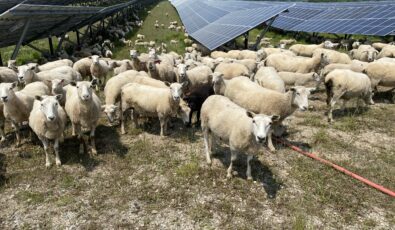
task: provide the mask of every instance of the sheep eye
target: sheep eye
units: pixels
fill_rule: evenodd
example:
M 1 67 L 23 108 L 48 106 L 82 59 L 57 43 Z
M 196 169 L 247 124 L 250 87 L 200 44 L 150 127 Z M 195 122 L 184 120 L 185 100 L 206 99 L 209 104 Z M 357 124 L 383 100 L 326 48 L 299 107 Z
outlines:
M 256 123 L 254 119 L 252 122 L 255 123 Z
M 295 94 L 299 96 L 300 94 L 301 93 L 297 93 Z
M 55 106 L 58 106 L 58 103 L 55 103 Z
M 272 122 L 269 122 L 269 125 L 272 125 Z

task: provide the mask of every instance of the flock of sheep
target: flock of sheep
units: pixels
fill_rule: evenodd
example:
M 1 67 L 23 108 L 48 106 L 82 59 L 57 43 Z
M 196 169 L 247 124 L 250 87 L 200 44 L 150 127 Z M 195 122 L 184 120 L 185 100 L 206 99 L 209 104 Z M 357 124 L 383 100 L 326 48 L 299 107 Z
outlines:
M 238 153 L 245 152 L 249 154 L 247 158 L 247 178 L 251 179 L 250 160 L 258 148 L 266 144 L 271 151 L 276 151 L 272 141 L 272 135 L 281 136 L 285 130 L 282 122 L 297 110 L 307 111 L 309 106 L 309 95 L 320 88 L 320 83 L 324 83 L 329 107 L 328 120 L 333 121 L 332 112 L 334 105 L 341 99 L 360 98 L 367 104 L 374 104 L 372 97 L 378 86 L 395 87 L 395 46 L 391 44 L 375 43 L 371 45 L 354 44 L 349 55 L 334 50 L 335 44 L 329 41 L 316 45 L 293 44 L 295 40 L 283 40 L 281 48 L 262 48 L 257 51 L 246 50 L 216 51 L 210 53 L 199 45 L 194 43 L 187 47 L 184 56 L 171 52 L 159 52 L 155 47 L 149 48 L 147 53 L 140 54 L 135 50 L 130 50 L 130 59 L 118 60 L 97 55 L 82 58 L 74 62 L 68 59 L 63 59 L 40 65 L 34 63 L 18 66 L 11 60 L 8 67 L 0 67 L 0 129 L 1 141 L 5 140 L 4 124 L 8 120 L 15 129 L 17 146 L 21 145 L 20 126 L 28 124 L 43 144 L 46 155 L 46 167 L 50 167 L 49 151 L 50 141 L 54 141 L 53 146 L 56 158 L 56 165 L 61 165 L 59 154 L 59 143 L 63 141 L 68 121 L 71 125 L 73 136 L 78 136 L 80 143 L 80 150 L 82 154 L 89 142 L 83 134 L 88 131 L 90 142 L 90 151 L 93 155 L 97 154 L 95 143 L 95 132 L 101 112 L 105 113 L 110 123 L 120 123 L 122 135 L 127 133 L 127 120 L 131 119 L 135 127 L 150 118 L 158 119 L 160 123 L 160 136 L 166 135 L 173 118 L 179 117 L 186 124 L 191 125 L 194 112 L 202 127 L 207 163 L 211 164 L 212 135 L 229 144 L 231 152 L 231 162 L 227 172 L 228 177 L 232 177 L 232 165 Z M 104 86 L 104 105 L 95 92 L 100 92 Z M 185 35 L 189 45 L 191 39 Z M 263 41 L 270 42 L 266 37 Z M 142 34 L 138 39 L 144 39 Z M 108 75 L 114 75 L 107 80 Z

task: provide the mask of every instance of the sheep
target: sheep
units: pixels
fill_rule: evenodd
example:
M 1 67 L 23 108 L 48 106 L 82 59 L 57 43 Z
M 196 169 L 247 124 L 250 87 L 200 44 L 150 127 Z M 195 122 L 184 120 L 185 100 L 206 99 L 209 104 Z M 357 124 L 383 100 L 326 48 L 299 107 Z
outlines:
M 196 119 L 197 117 L 197 119 L 196 123 L 199 124 L 200 118 L 200 113 L 202 105 L 206 99 L 210 96 L 214 94 L 213 86 L 209 85 L 203 85 L 201 86 L 196 88 L 192 91 L 186 92 L 185 91 L 183 99 L 187 104 L 190 109 L 190 113 L 189 117 L 188 126 L 192 126 L 192 117 L 195 112 L 197 113 Z
M 221 58 L 226 58 L 230 57 L 228 55 L 228 53 L 221 51 L 213 51 L 212 53 L 211 51 L 210 57 L 214 59 Z
M 252 59 L 257 61 L 258 62 L 266 58 L 266 53 L 262 50 L 255 51 L 248 50 L 244 50 L 240 51 L 240 52 L 238 60 L 248 59 Z
M 267 57 L 273 54 L 277 53 L 281 53 L 286 54 L 290 56 L 295 56 L 297 55 L 293 52 L 292 51 L 278 48 L 263 48 L 265 49 L 261 49 L 266 53 L 266 57 Z
M 212 70 L 207 66 L 199 66 L 187 71 L 187 66 L 184 64 L 179 64 L 177 67 L 178 71 L 178 75 L 179 79 L 177 79 L 177 82 L 182 83 L 187 82 L 187 90 L 188 92 L 192 91 L 196 88 L 202 87 L 203 86 L 207 86 L 211 85 Z
M 145 35 L 140 34 L 136 34 L 138 35 L 136 36 L 138 40 L 144 40 L 145 39 Z
M 128 45 L 130 48 L 132 45 L 132 41 L 130 40 L 125 40 L 125 38 L 121 38 L 120 41 L 121 42 L 125 45 Z
M 147 72 L 148 70 L 146 65 L 148 60 L 148 55 L 146 54 L 139 55 L 139 53 L 135 50 L 130 50 L 130 54 L 132 63 L 133 69 L 137 71 L 145 71 Z
M 83 58 L 77 61 L 73 64 L 73 69 L 76 71 L 78 71 L 83 79 L 86 79 L 87 76 L 91 76 L 90 67 L 92 63 L 92 59 L 89 57 L 85 57 L 87 58 Z
M 111 50 L 106 49 L 104 55 L 106 58 L 112 58 L 113 54 Z
M 329 65 L 331 63 L 333 63 L 350 64 L 352 60 L 351 59 L 347 54 L 332 50 L 325 49 L 321 48 L 317 48 L 313 53 L 313 57 L 316 56 L 320 56 L 322 53 L 326 55 Z
M 269 56 L 265 59 L 265 65 L 273 67 L 279 72 L 294 72 L 301 73 L 318 72 L 319 69 L 323 67 L 327 64 L 327 59 L 325 54 L 321 54 L 320 56 L 315 56 L 311 58 L 295 57 L 290 56 L 286 54 L 279 53 L 277 54 L 273 54 Z
M 6 140 L 5 133 L 5 129 L 4 131 L 5 125 L 5 119 L 3 109 L 4 109 L 4 105 L 2 101 L 0 99 L 0 143 L 4 142 Z
M 7 67 L 12 70 L 16 72 L 18 71 L 16 64 L 16 60 L 8 60 L 7 63 Z
M 294 39 L 281 39 L 279 43 L 281 44 L 290 45 L 296 43 L 296 40 Z
M 46 71 L 42 71 L 38 73 L 34 72 L 35 67 L 33 66 L 23 65 L 25 66 L 19 66 L 18 69 L 18 80 L 22 83 L 23 83 L 27 84 L 32 82 L 41 81 L 45 83 L 54 79 L 63 79 L 67 82 L 73 81 L 78 81 L 82 80 L 81 74 L 72 68 L 73 67 L 67 66 L 63 66 L 59 67 Z
M 395 69 L 395 63 L 387 62 L 373 62 L 368 64 L 366 68 L 363 72 L 364 73 L 368 75 L 371 81 L 372 89 L 376 90 L 377 92 L 377 86 L 395 87 L 395 74 L 393 70 Z
M 92 75 L 93 78 L 95 78 L 99 79 L 99 84 L 96 84 L 97 88 L 100 83 L 105 84 L 107 75 L 114 67 L 116 63 L 112 62 L 109 64 L 103 60 L 100 60 L 100 57 L 96 55 L 93 56 L 92 57 L 92 63 L 90 67 L 90 71 Z
M 185 45 L 190 45 L 194 42 L 190 39 L 187 38 L 185 39 L 184 40 Z
M 32 110 L 29 117 L 29 125 L 33 131 L 41 141 L 43 145 L 46 157 L 46 161 L 45 165 L 48 169 L 51 165 L 48 153 L 49 143 L 51 139 L 55 142 L 53 146 L 56 158 L 55 159 L 56 165 L 60 167 L 61 163 L 59 156 L 59 140 L 63 137 L 63 133 L 67 121 L 67 117 L 65 112 L 63 108 L 59 105 L 59 101 L 63 95 L 59 95 L 53 96 L 36 96 Z
M 63 60 L 52 61 L 54 62 L 49 62 L 45 64 L 38 66 L 38 71 L 46 71 L 54 69 L 58 67 L 67 66 L 73 67 L 73 62 L 71 60 L 67 59 L 61 59 Z
M 58 95 L 62 95 L 62 96 L 59 100 L 60 105 L 64 107 L 65 106 L 67 89 L 71 86 L 69 85 L 64 85 L 66 84 L 64 80 L 62 79 L 55 79 L 51 81 L 51 94 L 54 96 Z
M 176 30 L 176 26 L 172 25 L 171 25 L 167 28 L 170 30 Z
M 333 109 L 336 103 L 339 99 L 343 99 L 345 102 L 350 99 L 355 97 L 364 99 L 365 103 L 369 105 L 373 105 L 374 103 L 372 99 L 372 91 L 371 82 L 368 76 L 362 73 L 357 73 L 347 69 L 338 69 L 329 73 L 325 78 L 325 84 L 327 96 L 327 103 L 329 107 L 328 116 L 328 121 L 331 122 L 333 121 Z
M 254 81 L 261 86 L 265 88 L 271 89 L 278 92 L 283 93 L 285 92 L 285 84 L 281 77 L 278 74 L 276 70 L 272 67 L 260 67 L 256 73 L 254 77 Z
M 185 50 L 186 52 L 190 53 L 194 51 L 195 49 L 192 47 L 186 47 Z
M 256 114 L 250 111 L 247 111 L 227 98 L 219 95 L 212 95 L 202 104 L 201 119 L 201 127 L 203 132 L 206 156 L 206 161 L 210 166 L 212 162 L 211 158 L 212 140 L 212 135 L 216 136 L 222 140 L 228 143 L 231 151 L 231 159 L 229 167 L 227 170 L 227 177 L 231 179 L 233 172 L 233 164 L 237 157 L 237 153 L 246 152 L 249 154 L 247 158 L 247 169 L 246 174 L 248 180 L 252 180 L 250 161 L 253 159 L 252 151 L 257 151 L 258 148 L 263 145 L 266 139 L 272 131 L 272 123 L 280 118 L 277 116 L 269 116 L 262 114 Z M 228 115 L 232 113 L 232 117 Z
M 156 61 L 154 60 L 149 60 L 147 63 L 147 67 L 149 76 L 152 78 L 159 80 L 170 82 L 175 82 L 177 81 L 176 74 L 172 65 L 169 65 L 169 64 L 165 62 L 161 63 L 156 63 Z
M 384 47 L 383 47 L 380 52 L 377 56 L 378 59 L 385 57 L 394 58 L 395 56 L 395 46 L 393 45 L 388 45 Z
M 0 67 L 0 83 L 11 83 L 17 81 L 18 81 L 18 79 L 17 72 L 11 69 L 12 68 L 4 67 Z
M 361 61 L 370 62 L 374 61 L 377 57 L 378 51 L 369 45 L 360 45 L 358 49 L 354 49 L 349 52 L 350 56 L 354 59 L 360 60 Z
M 380 51 L 385 47 L 389 45 L 390 45 L 390 44 L 379 42 L 374 42 L 376 43 L 372 43 L 372 47 L 379 51 Z
M 279 77 L 283 80 L 285 85 L 288 86 L 300 86 L 311 87 L 312 84 L 315 84 L 315 88 L 318 89 L 321 80 L 320 75 L 314 72 L 308 73 L 303 74 L 303 73 L 283 72 L 278 72 Z
M 261 87 L 257 84 L 246 78 L 242 77 L 238 77 L 225 82 L 224 95 L 237 104 L 250 111 L 270 115 L 279 115 L 280 119 L 276 123 L 274 127 L 275 135 L 278 136 L 282 135 L 282 131 L 280 128 L 282 121 L 293 113 L 298 109 L 302 111 L 306 111 L 308 107 L 308 97 L 314 88 L 306 88 L 302 86 L 297 86 L 291 87 L 289 91 L 285 93 L 282 93 Z M 275 150 L 274 146 L 269 144 L 269 149 L 274 152 Z M 271 143 L 271 133 L 269 136 L 269 140 Z
M 77 134 L 80 141 L 80 146 L 79 150 L 80 154 L 84 153 L 84 145 L 86 145 L 85 141 L 83 137 L 83 130 L 90 131 L 91 148 L 91 152 L 93 155 L 97 155 L 97 152 L 95 142 L 95 132 L 98 122 L 100 116 L 101 102 L 98 96 L 91 90 L 97 85 L 97 79 L 93 79 L 90 83 L 89 81 L 71 82 L 70 84 L 72 87 L 67 91 L 66 98 L 65 110 L 72 124 L 72 135 L 74 136 Z
M 386 62 L 395 63 L 395 58 L 384 57 L 379 59 L 375 60 L 378 62 Z
M 352 44 L 352 48 L 354 49 L 358 49 L 358 47 L 362 44 L 358 41 L 354 41 Z
M 39 96 L 48 95 L 50 92 L 48 86 L 41 82 L 36 82 L 28 84 L 21 91 L 16 91 L 17 81 L 12 83 L 0 83 L 0 97 L 2 101 L 3 105 L 3 112 L 6 119 L 10 120 L 12 124 L 16 131 L 16 137 L 17 141 L 16 146 L 19 146 L 21 142 L 19 128 L 22 123 L 28 121 L 30 113 L 33 107 L 34 97 Z
M 324 48 L 329 49 L 334 49 L 338 48 L 339 44 L 340 43 L 334 43 L 328 40 L 324 42 Z
M 139 83 L 130 83 L 121 88 L 121 131 L 123 135 L 125 132 L 125 122 L 123 114 L 129 109 L 132 109 L 133 120 L 136 126 L 137 124 L 137 119 L 139 115 L 145 115 L 159 118 L 161 130 L 160 131 L 160 136 L 163 137 L 167 130 L 167 124 L 170 118 L 174 116 L 182 110 L 182 118 L 185 123 L 188 122 L 190 109 L 185 107 L 180 109 L 180 102 L 183 91 L 183 87 L 185 84 L 174 83 L 170 84 L 168 88 L 158 88 L 150 86 L 138 84 Z
M 203 58 L 199 61 L 203 64 L 207 66 L 213 71 L 219 63 L 220 62 L 215 61 L 213 58 L 207 57 L 201 57 Z
M 255 61 L 257 60 L 251 59 L 243 59 L 241 60 L 236 60 L 232 61 L 235 63 L 239 63 L 244 65 L 249 71 L 249 75 L 251 76 L 256 72 L 257 66 L 259 62 Z
M 293 52 L 297 55 L 309 57 L 312 57 L 314 51 L 319 48 L 324 48 L 324 43 L 320 43 L 322 44 L 316 45 L 315 44 L 309 45 L 297 44 L 293 45 L 288 49 Z
M 143 72 L 138 72 L 134 70 L 130 70 L 115 76 L 108 81 L 104 89 L 105 101 L 105 105 L 102 106 L 102 111 L 106 114 L 108 119 L 110 123 L 114 123 L 114 118 L 117 108 L 116 104 L 120 99 L 121 88 L 126 84 L 135 82 L 136 83 L 147 85 L 160 88 L 165 88 L 167 87 L 164 82 L 150 78 Z
M 125 60 L 125 62 L 124 60 L 120 66 L 115 68 L 114 71 L 114 75 L 117 75 L 128 70 L 132 70 L 133 69 L 133 65 L 131 61 L 129 60 Z
M 175 45 L 175 46 L 178 45 L 178 41 L 176 40 L 172 40 L 174 39 L 170 40 L 170 44 Z
M 242 64 L 238 63 L 221 63 L 216 67 L 214 72 L 219 72 L 223 74 L 225 79 L 229 79 L 240 76 L 250 77 L 250 74 L 248 68 Z

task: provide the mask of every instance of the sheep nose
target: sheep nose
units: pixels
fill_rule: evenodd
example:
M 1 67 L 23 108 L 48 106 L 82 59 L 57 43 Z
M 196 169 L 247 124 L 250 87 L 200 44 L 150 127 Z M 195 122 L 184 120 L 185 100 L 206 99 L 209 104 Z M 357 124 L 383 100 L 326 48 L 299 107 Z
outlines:
M 301 109 L 301 111 L 306 111 L 307 109 L 306 105 L 305 107 L 304 105 Z
M 48 118 L 51 122 L 52 121 L 56 118 L 53 116 L 48 116 Z
M 259 137 L 258 135 L 257 139 L 258 138 L 259 143 L 261 143 L 265 141 L 266 139 L 266 137 Z
M 6 96 L 4 96 L 0 98 L 3 100 L 1 101 L 6 102 L 8 97 Z

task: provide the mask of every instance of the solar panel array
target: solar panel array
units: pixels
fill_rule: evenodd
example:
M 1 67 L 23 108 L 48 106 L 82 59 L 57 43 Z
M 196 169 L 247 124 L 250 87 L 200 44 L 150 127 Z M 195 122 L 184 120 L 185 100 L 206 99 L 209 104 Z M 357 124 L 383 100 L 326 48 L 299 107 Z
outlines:
M 171 0 L 172 4 L 176 8 L 187 31 L 192 37 L 211 50 L 220 46 L 268 20 L 277 14 L 279 14 L 272 26 L 283 30 L 291 31 L 312 32 L 344 34 L 354 34 L 383 36 L 395 34 L 395 1 L 374 1 L 352 2 L 322 3 L 297 2 L 293 3 L 288 1 L 284 2 L 274 1 L 232 1 L 210 0 Z
M 34 40 L 44 38 L 50 36 L 58 36 L 66 32 L 84 27 L 99 20 L 108 15 L 112 14 L 121 10 L 138 1 L 135 0 L 108 7 L 91 7 L 71 6 L 49 5 L 21 4 L 15 6 L 0 14 L 0 37 L 0 47 L 15 45 L 19 40 L 25 25 L 30 21 L 24 40 L 24 43 L 28 43 Z M 70 3 L 75 1 L 62 1 Z M 40 1 L 48 3 L 52 1 Z M 38 0 L 34 0 L 34 2 L 39 2 Z

